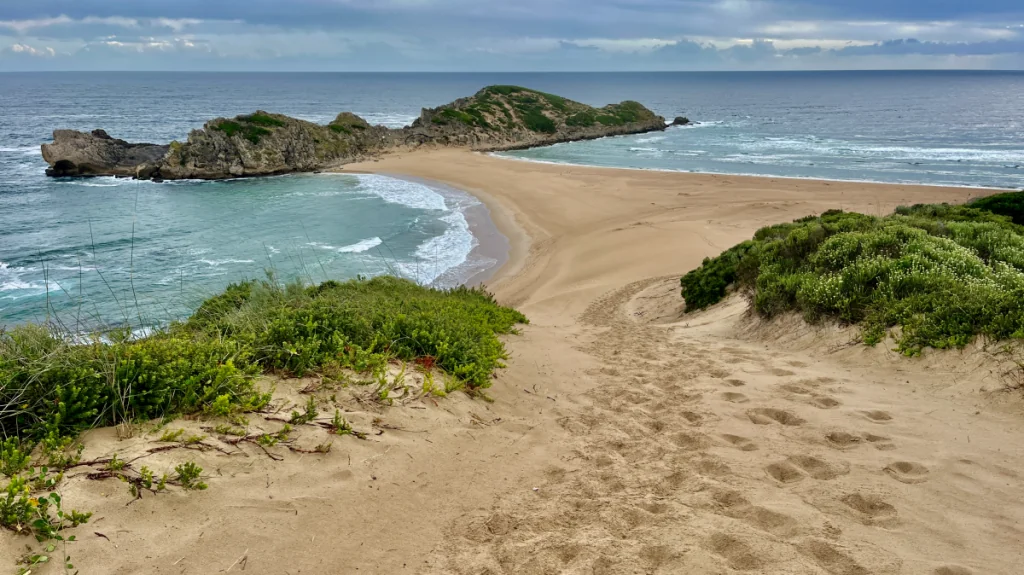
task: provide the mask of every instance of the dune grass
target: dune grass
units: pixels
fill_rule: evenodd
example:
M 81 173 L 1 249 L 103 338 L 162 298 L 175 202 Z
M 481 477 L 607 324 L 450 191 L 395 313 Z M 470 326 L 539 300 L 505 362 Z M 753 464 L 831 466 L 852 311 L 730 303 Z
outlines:
M 724 298 L 731 286 L 748 294 L 757 313 L 767 318 L 788 312 L 800 312 L 811 322 L 829 319 L 861 326 L 865 343 L 873 345 L 884 339 L 889 328 L 900 328 L 894 332 L 899 350 L 912 356 L 927 347 L 952 348 L 964 346 L 980 335 L 996 340 L 1024 338 L 1024 228 L 1013 223 L 1010 218 L 970 206 L 922 205 L 900 208 L 891 216 L 881 217 L 835 211 L 761 229 L 750 239 L 716 257 L 706 259 L 702 266 L 680 279 L 688 311 L 706 308 Z
M 487 293 L 477 289 L 436 290 L 390 276 L 308 286 L 297 283 L 283 285 L 270 281 L 235 284 L 206 302 L 188 319 L 138 340 L 127 330 L 92 335 L 86 343 L 50 326 L 24 325 L 0 333 L 0 437 L 33 442 L 48 436 L 70 436 L 88 428 L 202 412 L 221 414 L 261 409 L 270 399 L 253 385 L 259 373 L 276 372 L 288 375 L 329 374 L 345 369 L 364 371 L 384 368 L 391 359 L 422 360 L 443 370 L 472 390 L 489 387 L 492 373 L 501 366 L 506 352 L 497 334 L 509 333 L 527 319 L 516 311 L 499 306 Z

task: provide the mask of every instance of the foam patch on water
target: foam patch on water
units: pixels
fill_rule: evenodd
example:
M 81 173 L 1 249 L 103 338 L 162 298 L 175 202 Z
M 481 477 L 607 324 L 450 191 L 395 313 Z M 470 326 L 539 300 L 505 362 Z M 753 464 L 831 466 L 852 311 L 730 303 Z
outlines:
M 235 259 L 227 258 L 229 259 L 216 260 L 200 259 L 198 261 L 212 267 L 218 267 L 226 265 L 239 264 L 250 264 L 255 263 L 254 260 L 248 259 Z
M 359 180 L 358 190 L 376 195 L 387 202 L 403 205 L 417 209 L 447 211 L 448 207 L 443 196 L 425 185 L 413 182 L 371 174 L 361 174 L 353 176 Z
M 311 242 L 306 244 L 312 247 L 342 253 L 360 253 L 365 252 L 378 246 L 383 243 L 382 239 L 378 237 L 365 239 L 353 244 L 341 247 L 337 247 L 317 242 Z

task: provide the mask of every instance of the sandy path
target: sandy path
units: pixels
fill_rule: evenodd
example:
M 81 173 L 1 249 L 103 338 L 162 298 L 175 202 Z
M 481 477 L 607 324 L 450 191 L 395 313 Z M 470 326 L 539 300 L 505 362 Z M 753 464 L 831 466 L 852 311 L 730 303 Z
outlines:
M 513 267 L 494 286 L 500 298 L 520 305 L 535 325 L 598 363 L 577 381 L 540 380 L 554 392 L 576 397 L 576 403 L 561 411 L 550 437 L 571 447 L 571 454 L 552 461 L 532 492 L 519 489 L 456 521 L 446 542 L 431 555 L 430 573 L 833 573 L 926 573 L 938 575 L 1018 572 L 1024 515 L 1024 420 L 978 391 L 994 385 L 987 371 L 969 369 L 958 361 L 910 361 L 875 349 L 830 353 L 825 347 L 777 343 L 771 329 L 753 333 L 743 318 L 744 303 L 735 301 L 701 317 L 678 319 L 677 275 L 746 237 L 760 226 L 838 207 L 882 214 L 903 203 L 961 201 L 979 191 L 636 172 L 525 164 L 460 153 L 445 152 L 384 160 L 371 169 L 435 179 L 475 192 L 487 200 L 506 234 L 535 237 L 523 267 Z M 512 340 L 513 351 L 531 354 Z
M 947 365 L 894 358 L 883 352 L 849 348 L 837 353 L 779 328 L 748 325 L 738 301 L 680 321 L 677 277 L 702 260 L 748 237 L 757 227 L 839 207 L 884 214 L 899 204 L 961 200 L 981 192 L 970 190 L 626 171 L 527 164 L 461 152 L 412 153 L 346 169 L 433 179 L 474 193 L 488 204 L 496 224 L 510 240 L 513 253 L 490 286 L 502 301 L 519 306 L 533 322 L 521 335 L 508 338 L 511 360 L 490 391 L 494 404 L 457 395 L 386 408 L 357 397 L 338 397 L 355 428 L 373 432 L 369 441 L 336 437 L 330 454 L 298 454 L 277 446 L 275 462 L 257 448 L 159 453 L 145 459 L 158 473 L 187 456 L 207 469 L 209 491 L 148 497 L 133 503 L 119 481 L 90 481 L 74 470 L 64 484 L 64 500 L 96 513 L 71 552 L 82 573 L 419 573 L 500 574 L 541 573 L 915 573 L 943 575 L 1019 572 L 1024 506 L 1024 419 L 1013 402 L 997 404 L 978 388 L 994 385 L 988 371 L 967 369 L 956 357 Z M 119 441 L 113 429 L 86 433 L 86 458 L 143 455 L 159 434 L 142 431 Z M 295 445 L 308 450 L 329 439 L 324 430 L 300 429 Z M 0 533 L 0 557 L 21 555 L 25 541 Z M 255 420 L 254 429 L 272 432 L 281 424 Z M 172 423 L 200 432 L 202 422 Z

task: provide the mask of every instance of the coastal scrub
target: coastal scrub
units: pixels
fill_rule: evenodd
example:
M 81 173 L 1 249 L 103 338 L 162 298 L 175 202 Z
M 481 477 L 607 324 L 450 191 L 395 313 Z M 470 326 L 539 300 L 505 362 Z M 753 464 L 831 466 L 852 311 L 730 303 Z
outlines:
M 943 348 L 963 347 L 979 335 L 997 340 L 1024 338 L 1024 228 L 1013 223 L 1010 218 L 969 206 L 921 205 L 898 208 L 892 216 L 878 217 L 836 210 L 759 230 L 752 240 L 739 244 L 715 258 L 707 258 L 702 266 L 680 279 L 688 312 L 705 308 L 723 299 L 731 286 L 748 294 L 757 313 L 766 318 L 795 310 L 812 322 L 828 319 L 861 326 L 865 344 L 881 342 L 890 327 L 900 327 L 895 335 L 899 351 L 909 355 L 918 354 L 924 347 Z
M 22 325 L 0 334 L 0 437 L 35 442 L 49 436 L 71 436 L 89 428 L 203 412 L 224 413 L 260 410 L 271 398 L 257 389 L 253 379 L 263 371 L 299 375 L 313 372 L 330 375 L 344 368 L 364 372 L 385 369 L 389 360 L 427 360 L 472 390 L 489 387 L 491 377 L 507 355 L 498 334 L 510 333 L 527 319 L 517 311 L 499 306 L 487 292 L 477 289 L 436 290 L 391 276 L 311 286 L 264 281 L 236 284 L 203 303 L 191 318 L 139 339 L 126 329 L 83 337 L 64 333 L 49 325 Z

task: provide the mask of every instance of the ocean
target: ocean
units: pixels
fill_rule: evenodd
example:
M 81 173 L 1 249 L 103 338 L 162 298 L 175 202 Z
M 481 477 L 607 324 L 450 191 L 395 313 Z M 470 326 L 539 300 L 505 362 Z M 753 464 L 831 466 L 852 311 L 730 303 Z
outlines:
M 54 128 L 105 129 L 115 138 L 153 142 L 180 141 L 210 118 L 267 110 L 326 124 L 340 111 L 353 111 L 371 122 L 396 127 L 412 122 L 422 107 L 438 106 L 495 83 L 524 85 L 599 106 L 632 98 L 670 119 L 683 114 L 697 123 L 661 133 L 604 139 L 501 154 L 514 159 L 630 168 L 810 178 L 1011 188 L 1024 187 L 1024 72 L 822 72 L 818 73 L 453 74 L 56 73 L 0 75 L 0 288 L 0 326 L 56 319 L 72 329 L 111 325 L 154 326 L 185 317 L 204 299 L 236 281 L 268 276 L 313 282 L 392 273 L 434 286 L 454 286 L 497 263 L 478 254 L 466 211 L 481 208 L 471 196 L 426 183 L 380 176 L 315 174 L 214 182 L 140 182 L 107 178 L 60 180 L 46 178 L 39 149 Z

